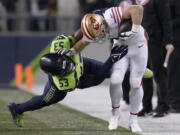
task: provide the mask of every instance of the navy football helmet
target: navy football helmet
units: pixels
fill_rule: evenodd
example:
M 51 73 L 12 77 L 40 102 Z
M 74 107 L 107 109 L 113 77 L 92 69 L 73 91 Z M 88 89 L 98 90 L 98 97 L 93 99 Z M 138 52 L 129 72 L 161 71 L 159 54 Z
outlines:
M 69 57 L 65 55 L 59 55 L 56 53 L 49 53 L 45 54 L 45 55 L 41 57 L 40 62 L 40 66 L 43 71 L 48 74 L 54 76 L 64 76 L 70 73 L 75 70 L 75 62 Z

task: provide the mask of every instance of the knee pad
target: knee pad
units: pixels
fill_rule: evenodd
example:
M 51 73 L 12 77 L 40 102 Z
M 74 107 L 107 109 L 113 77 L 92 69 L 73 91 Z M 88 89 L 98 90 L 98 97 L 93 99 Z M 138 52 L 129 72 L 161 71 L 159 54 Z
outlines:
M 123 80 L 124 77 L 122 75 L 115 72 L 116 73 L 112 73 L 110 81 L 112 85 L 118 85 L 122 84 Z
M 140 88 L 140 87 L 142 83 L 142 78 L 140 78 L 136 77 L 138 78 L 130 78 L 130 85 L 132 89 L 136 89 Z

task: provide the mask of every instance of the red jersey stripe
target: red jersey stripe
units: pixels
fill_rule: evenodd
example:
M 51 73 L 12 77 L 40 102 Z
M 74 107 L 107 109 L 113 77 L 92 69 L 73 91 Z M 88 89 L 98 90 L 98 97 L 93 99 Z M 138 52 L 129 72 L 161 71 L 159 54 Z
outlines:
M 115 16 L 115 14 L 113 8 L 111 8 L 111 10 L 115 23 L 117 22 Z
M 87 34 L 86 34 L 90 40 L 91 39 L 93 38 L 93 37 L 90 32 L 89 33 L 88 27 L 86 23 L 87 19 L 88 16 L 86 14 L 85 19 L 85 23 L 84 21 L 85 28 L 86 29 L 84 29 Z
M 121 14 L 121 8 L 117 7 L 117 11 L 119 16 L 119 22 L 121 22 L 122 15 Z
M 119 13 L 118 7 L 115 8 L 117 15 L 118 25 L 119 25 L 121 21 L 121 17 Z

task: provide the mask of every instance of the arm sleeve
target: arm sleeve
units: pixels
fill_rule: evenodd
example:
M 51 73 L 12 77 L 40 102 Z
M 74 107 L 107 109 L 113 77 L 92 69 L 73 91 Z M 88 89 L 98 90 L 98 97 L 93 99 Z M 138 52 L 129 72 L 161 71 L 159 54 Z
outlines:
M 170 4 L 169 0 L 156 0 L 155 2 L 155 6 L 157 10 L 157 13 L 159 17 L 162 27 L 163 35 L 163 45 L 165 45 L 171 43 L 172 43 L 173 37 L 172 22 L 171 17 Z
M 110 72 L 113 64 L 110 58 L 107 59 L 106 62 L 103 63 L 95 60 L 89 59 L 85 58 L 87 59 L 84 59 L 84 73 L 82 77 L 80 79 L 80 85 L 77 87 L 82 89 L 98 85 L 104 81 L 105 79 L 110 77 Z

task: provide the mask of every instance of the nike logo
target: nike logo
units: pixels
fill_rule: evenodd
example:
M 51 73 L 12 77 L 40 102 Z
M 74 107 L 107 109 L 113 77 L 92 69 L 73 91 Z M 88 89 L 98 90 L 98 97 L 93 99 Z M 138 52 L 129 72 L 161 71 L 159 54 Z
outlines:
M 139 45 L 138 48 L 140 48 L 144 46 L 145 45 Z

